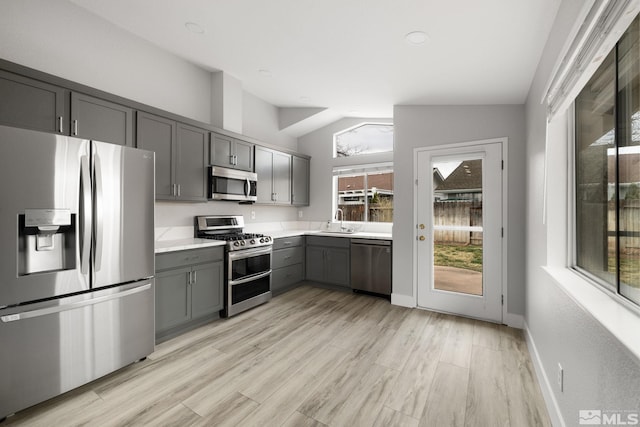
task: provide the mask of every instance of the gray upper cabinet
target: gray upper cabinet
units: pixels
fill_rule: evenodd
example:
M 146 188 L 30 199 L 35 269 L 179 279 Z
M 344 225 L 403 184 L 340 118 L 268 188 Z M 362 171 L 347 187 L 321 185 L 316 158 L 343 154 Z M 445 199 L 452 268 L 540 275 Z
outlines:
M 71 111 L 70 134 L 77 137 L 133 147 L 133 131 L 134 127 L 133 122 L 134 117 L 133 109 L 114 103 L 89 96 L 84 94 L 73 92 L 71 95 Z
M 254 167 L 253 144 L 227 136 L 215 133 L 211 133 L 210 165 L 237 169 L 249 171 L 253 171 Z
M 309 187 L 310 161 L 306 158 L 296 156 L 292 156 L 292 204 L 296 206 L 309 206 Z
M 68 90 L 11 73 L 0 71 L 0 124 L 10 126 L 60 134 L 68 134 Z
M 208 131 L 183 124 L 144 112 L 138 112 L 137 119 L 137 147 L 156 152 L 156 199 L 161 200 L 207 201 L 206 180 L 206 164 L 208 144 Z
M 257 199 L 257 203 L 291 205 L 291 155 L 262 147 L 255 146 L 255 171 L 258 176 Z
M 176 122 L 157 116 L 142 112 L 137 112 L 137 128 L 136 137 L 137 147 L 155 152 L 156 194 L 156 199 L 163 200 L 174 200 L 177 194 L 175 186 L 175 167 L 174 156 L 176 133 Z
M 209 138 L 209 131 L 178 123 L 177 128 L 176 171 L 175 169 L 176 182 L 178 185 L 178 198 L 182 200 L 203 201 L 207 201 L 207 178 L 206 174 L 207 160 L 207 153 Z

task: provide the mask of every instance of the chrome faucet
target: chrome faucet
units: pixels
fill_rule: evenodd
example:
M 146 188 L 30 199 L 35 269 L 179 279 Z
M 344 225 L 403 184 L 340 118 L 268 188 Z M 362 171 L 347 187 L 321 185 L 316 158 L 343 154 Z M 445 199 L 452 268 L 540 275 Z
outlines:
M 338 213 L 340 213 L 340 224 L 341 222 L 340 230 L 344 232 L 345 228 L 343 224 L 344 217 L 344 213 L 342 209 L 338 208 L 334 217 L 337 221 L 338 219 Z

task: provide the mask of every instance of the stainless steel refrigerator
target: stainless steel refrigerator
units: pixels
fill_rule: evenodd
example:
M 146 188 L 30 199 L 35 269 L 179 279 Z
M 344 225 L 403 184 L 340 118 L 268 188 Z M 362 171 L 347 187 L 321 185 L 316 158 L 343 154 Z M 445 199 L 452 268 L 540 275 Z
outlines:
M 0 210 L 0 418 L 84 384 L 149 355 L 154 347 L 154 153 L 105 143 L 0 126 L 0 181 L 4 185 Z

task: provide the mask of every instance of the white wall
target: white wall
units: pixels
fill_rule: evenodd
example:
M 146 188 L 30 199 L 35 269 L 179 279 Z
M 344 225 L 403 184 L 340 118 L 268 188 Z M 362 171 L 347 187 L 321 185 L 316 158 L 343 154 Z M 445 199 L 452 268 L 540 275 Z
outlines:
M 67 1 L 61 0 L 35 0 L 21 1 L 9 0 L 0 2 L 0 57 L 7 60 L 181 115 L 205 122 L 210 121 L 210 98 L 211 88 L 210 73 L 170 54 L 102 19 Z
M 333 135 L 338 132 L 363 123 L 393 123 L 393 119 L 369 118 L 343 118 L 303 136 L 298 139 L 298 151 L 312 157 L 310 171 L 310 207 L 302 208 L 303 214 L 303 219 L 311 221 L 326 221 L 332 219 L 333 184 L 332 177 L 333 167 L 343 165 L 347 163 L 356 164 L 367 164 L 393 161 L 393 153 L 376 154 L 345 158 L 333 158 Z
M 507 313 L 523 316 L 525 303 L 524 269 L 525 263 L 525 238 L 524 233 L 525 219 L 525 138 L 524 105 L 491 105 L 485 106 L 394 106 L 395 142 L 394 164 L 395 178 L 394 201 L 394 245 L 393 274 L 394 294 L 413 297 L 413 245 L 415 238 L 414 213 L 414 148 L 503 137 L 508 137 L 508 231 L 508 254 Z
M 278 108 L 247 92 L 244 92 L 242 101 L 243 107 L 243 135 L 249 136 L 269 144 L 277 145 L 295 151 L 297 150 L 297 138 L 289 135 L 284 132 L 279 130 L 278 113 Z
M 211 123 L 211 100 L 212 78 L 211 73 L 160 49 L 148 42 L 135 36 L 67 1 L 61 0 L 37 0 L 19 1 L 9 0 L 0 2 L 0 58 L 108 92 L 205 123 Z M 243 214 L 250 223 L 250 211 L 256 211 L 256 221 L 287 221 L 296 219 L 296 208 L 261 206 L 241 206 L 236 203 L 211 202 L 202 204 L 180 203 L 156 203 L 156 226 L 191 225 L 195 214 Z M 278 131 L 277 108 L 250 94 L 242 93 L 244 134 L 267 143 L 295 150 L 297 146 L 297 139 Z
M 527 143 L 527 185 L 527 215 L 526 322 L 544 373 L 541 382 L 542 387 L 549 385 L 549 391 L 555 400 L 566 425 L 577 425 L 579 409 L 624 410 L 640 411 L 640 362 L 611 334 L 565 292 L 562 286 L 543 270 L 544 265 L 565 265 L 567 231 L 567 158 L 566 117 L 555 118 L 549 144 L 549 160 L 547 178 L 549 190 L 547 220 L 543 223 L 543 195 L 546 119 L 546 112 L 541 100 L 552 71 L 585 2 L 578 0 L 563 0 L 542 57 L 526 103 Z M 556 383 L 557 363 L 564 367 L 565 390 L 561 392 Z M 545 385 L 545 375 L 550 381 Z

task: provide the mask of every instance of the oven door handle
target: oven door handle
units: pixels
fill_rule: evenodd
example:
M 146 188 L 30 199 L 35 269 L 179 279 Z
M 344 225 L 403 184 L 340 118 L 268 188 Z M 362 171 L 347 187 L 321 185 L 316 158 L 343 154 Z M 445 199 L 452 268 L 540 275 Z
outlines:
M 249 258 L 255 256 L 268 254 L 272 254 L 272 246 L 265 246 L 263 247 L 252 248 L 235 251 L 230 251 L 228 254 L 229 259 L 233 261 L 234 260 Z
M 249 276 L 247 276 L 239 280 L 233 281 L 229 281 L 229 285 L 233 286 L 253 281 L 270 275 L 272 271 L 273 270 L 268 270 L 268 271 L 261 273 L 256 274 Z

